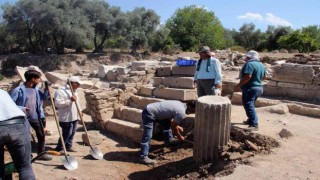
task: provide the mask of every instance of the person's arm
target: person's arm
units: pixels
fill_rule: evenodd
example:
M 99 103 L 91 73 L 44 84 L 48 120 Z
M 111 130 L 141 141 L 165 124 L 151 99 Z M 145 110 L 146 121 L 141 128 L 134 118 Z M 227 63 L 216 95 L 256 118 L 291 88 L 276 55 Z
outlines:
M 198 73 L 197 69 L 198 65 L 198 60 L 195 67 L 194 83 L 194 86 L 196 86 L 197 82 L 197 77 Z
M 221 88 L 222 86 L 222 75 L 221 64 L 219 60 L 215 58 L 213 59 L 211 60 L 213 61 L 211 61 L 213 65 L 213 71 L 215 74 L 215 88 Z
M 28 108 L 23 106 L 19 106 L 18 103 L 19 94 L 20 90 L 19 88 L 15 88 L 10 95 L 12 99 L 23 112 L 27 113 Z
M 57 91 L 56 92 L 54 96 L 54 99 L 56 107 L 61 108 L 66 107 L 71 105 L 72 101 L 68 98 L 66 96 L 65 92 L 62 92 L 64 91 L 60 89 Z
M 244 85 L 249 82 L 252 76 L 251 74 L 245 74 L 238 84 L 235 86 L 234 90 L 235 92 L 240 91 L 240 87 Z
M 183 132 L 183 128 L 176 123 L 175 121 L 171 120 L 171 127 L 173 134 L 177 136 L 180 141 L 184 141 L 185 138 L 181 135 L 181 132 Z

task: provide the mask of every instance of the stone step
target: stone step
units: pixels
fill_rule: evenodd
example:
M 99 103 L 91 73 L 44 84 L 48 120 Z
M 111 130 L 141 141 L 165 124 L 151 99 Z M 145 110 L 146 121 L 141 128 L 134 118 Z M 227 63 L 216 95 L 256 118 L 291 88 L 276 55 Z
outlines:
M 166 87 L 175 88 L 189 89 L 193 89 L 195 88 L 194 83 L 194 78 L 192 77 L 154 77 L 154 86 L 159 87 L 159 85 L 162 85 Z
M 142 111 L 143 110 L 139 109 L 126 106 L 120 106 L 119 108 L 115 109 L 114 114 L 116 118 L 120 119 L 125 120 L 136 123 L 141 124 L 142 120 L 142 115 L 141 117 Z
M 197 91 L 194 89 L 185 89 L 167 88 L 158 88 L 147 86 L 142 86 L 140 90 L 140 95 L 144 96 L 160 98 L 167 99 L 184 101 L 191 100 L 196 100 L 197 98 Z
M 119 119 L 111 119 L 106 123 L 105 127 L 107 131 L 114 133 L 119 136 L 127 138 L 133 141 L 133 142 L 140 143 L 141 141 L 143 131 L 139 124 Z
M 147 105 L 151 103 L 164 101 L 164 99 L 155 98 L 139 96 L 135 95 L 134 95 L 130 97 L 129 102 L 129 106 L 134 108 L 141 109 L 142 109 Z

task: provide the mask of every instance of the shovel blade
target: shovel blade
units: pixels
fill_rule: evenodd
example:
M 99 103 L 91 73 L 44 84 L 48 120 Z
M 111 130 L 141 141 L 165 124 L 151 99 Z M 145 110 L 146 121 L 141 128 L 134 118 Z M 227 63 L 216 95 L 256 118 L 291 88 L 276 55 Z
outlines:
M 98 160 L 99 160 L 103 159 L 103 155 L 100 150 L 96 147 L 92 147 L 89 152 L 90 152 L 90 153 L 93 157 L 94 158 Z
M 70 156 L 66 156 L 66 157 L 62 159 L 63 164 L 66 169 L 69 170 L 74 170 L 78 168 L 78 163 L 75 158 L 75 157 Z

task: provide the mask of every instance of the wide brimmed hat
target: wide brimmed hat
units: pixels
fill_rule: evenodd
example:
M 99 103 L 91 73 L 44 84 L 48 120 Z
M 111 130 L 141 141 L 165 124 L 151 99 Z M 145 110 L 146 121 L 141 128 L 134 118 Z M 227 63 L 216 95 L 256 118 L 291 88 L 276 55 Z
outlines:
M 251 59 L 259 59 L 259 53 L 257 51 L 251 50 L 246 53 L 246 57 L 249 57 Z

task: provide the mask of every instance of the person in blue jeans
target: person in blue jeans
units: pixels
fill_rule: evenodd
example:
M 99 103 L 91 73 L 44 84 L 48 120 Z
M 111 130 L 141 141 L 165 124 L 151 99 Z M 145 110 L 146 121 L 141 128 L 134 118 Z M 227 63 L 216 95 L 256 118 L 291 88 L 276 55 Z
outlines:
M 73 146 L 73 140 L 77 127 L 78 122 L 80 118 L 80 114 L 82 117 L 82 112 L 78 113 L 77 108 L 75 103 L 77 103 L 80 110 L 81 112 L 81 109 L 77 91 L 77 88 L 81 85 L 81 81 L 79 77 L 77 76 L 71 76 L 69 79 L 71 85 L 73 90 L 74 90 L 74 94 L 72 94 L 70 87 L 67 83 L 66 86 L 61 88 L 57 90 L 54 96 L 55 102 L 56 107 L 58 108 L 59 124 L 62 130 L 62 134 L 64 142 L 65 142 L 66 150 L 69 152 L 77 152 L 77 151 Z M 59 139 L 57 145 L 55 149 L 57 151 L 61 151 L 62 149 L 62 144 L 59 137 Z
M 19 180 L 36 180 L 31 164 L 31 150 L 30 137 L 27 126 L 28 126 L 28 121 L 26 120 L 25 113 L 20 109 L 16 105 L 12 100 L 9 95 L 6 91 L 0 89 L 0 151 L 0 180 L 5 179 L 4 149 L 5 144 L 12 158 L 15 167 L 19 174 Z
M 154 125 L 158 122 L 163 128 L 164 137 L 165 145 L 169 146 L 173 139 L 172 131 L 177 136 L 180 141 L 184 141 L 184 137 L 180 134 L 183 132 L 183 128 L 178 125 L 184 120 L 186 114 L 195 113 L 195 101 L 190 101 L 185 104 L 179 101 L 172 100 L 168 100 L 160 102 L 152 103 L 146 106 L 142 112 L 143 128 L 143 134 L 141 142 L 140 162 L 144 164 L 154 164 L 158 163 L 154 160 L 149 158 L 148 156 L 150 145 L 150 141 L 152 137 L 153 129 Z
M 248 118 L 244 123 L 249 125 L 248 129 L 251 130 L 258 130 L 258 117 L 254 106 L 257 99 L 257 98 L 261 96 L 263 92 L 263 88 L 262 83 L 265 78 L 266 80 L 266 70 L 264 66 L 260 61 L 258 52 L 254 51 L 255 50 L 251 50 L 246 53 L 246 55 L 245 59 L 246 63 L 242 68 L 240 72 L 240 82 L 235 86 L 234 90 L 235 92 L 240 90 L 241 88 L 242 94 L 242 101 L 246 114 Z
M 29 121 L 30 125 L 35 131 L 38 141 L 38 149 L 37 153 L 39 154 L 45 150 L 45 135 L 44 131 L 45 123 L 45 116 L 43 108 L 43 104 L 42 101 L 49 99 L 49 93 L 46 87 L 42 93 L 37 86 L 40 81 L 41 73 L 35 70 L 27 70 L 24 75 L 26 82 L 20 86 L 14 89 L 11 94 L 11 97 L 15 103 L 19 106 L 22 111 L 26 113 L 28 121 Z M 38 159 L 47 161 L 52 160 L 52 156 L 45 155 Z

